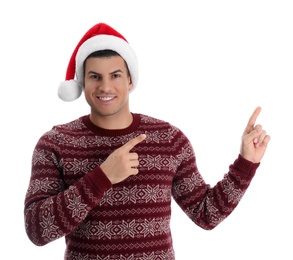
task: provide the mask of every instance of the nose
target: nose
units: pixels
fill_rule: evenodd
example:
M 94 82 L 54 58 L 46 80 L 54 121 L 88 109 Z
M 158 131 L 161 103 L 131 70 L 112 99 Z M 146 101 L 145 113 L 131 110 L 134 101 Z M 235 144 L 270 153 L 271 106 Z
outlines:
M 105 78 L 104 78 L 100 81 L 99 90 L 105 92 L 109 92 L 110 88 L 111 88 L 109 79 Z

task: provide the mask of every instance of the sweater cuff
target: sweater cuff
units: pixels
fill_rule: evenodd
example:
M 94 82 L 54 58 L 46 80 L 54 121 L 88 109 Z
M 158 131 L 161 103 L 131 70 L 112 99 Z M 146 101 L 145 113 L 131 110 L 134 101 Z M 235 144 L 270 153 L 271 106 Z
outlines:
M 237 159 L 235 160 L 233 165 L 231 165 L 231 168 L 236 170 L 235 171 L 240 173 L 241 175 L 245 175 L 246 177 L 246 179 L 252 179 L 255 174 L 258 167 L 259 167 L 260 163 L 254 163 L 250 161 L 247 160 L 239 154 Z
M 87 174 L 87 176 L 90 182 L 94 189 L 95 190 L 97 190 L 97 193 L 103 192 L 106 190 L 107 190 L 112 187 L 112 184 L 100 167 L 96 167 L 96 168 Z

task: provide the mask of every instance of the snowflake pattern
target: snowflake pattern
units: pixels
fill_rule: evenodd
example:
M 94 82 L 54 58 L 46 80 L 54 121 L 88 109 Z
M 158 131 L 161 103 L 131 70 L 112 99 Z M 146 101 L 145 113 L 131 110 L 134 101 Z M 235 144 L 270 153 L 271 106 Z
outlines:
M 168 157 L 163 157 L 160 155 L 155 156 L 149 155 L 146 156 L 140 159 L 140 168 L 143 169 L 152 170 L 156 170 L 160 171 L 162 170 L 173 171 L 177 169 L 178 165 L 178 161 L 175 157 L 171 155 Z
M 185 187 L 185 191 L 187 191 L 192 192 L 195 186 L 201 186 L 203 182 L 203 181 L 202 177 L 198 174 L 192 173 L 191 177 L 189 178 L 183 178 L 183 184 Z
M 134 229 L 136 225 L 135 222 L 135 220 L 133 220 L 130 222 L 128 222 L 124 220 L 123 219 L 121 225 L 119 225 L 119 229 L 120 229 L 118 233 L 117 233 L 122 239 L 126 237 L 129 237 L 134 238 L 136 233 L 135 234 L 135 229 Z
M 31 182 L 28 191 L 29 193 L 34 194 L 40 191 L 44 192 L 48 192 L 50 190 L 61 190 L 61 185 L 55 181 L 53 180 L 49 180 L 49 178 L 47 177 L 43 179 L 37 179 Z
M 112 205 L 121 205 L 119 204 L 125 205 L 131 203 L 133 204 L 142 203 L 142 204 L 152 202 L 156 203 L 157 202 L 170 202 L 170 187 L 167 185 L 151 185 L 135 185 L 129 188 L 125 186 L 121 188 L 117 187 L 114 192 L 113 187 L 109 189 L 104 193 L 103 197 L 98 205 L 103 205 L 107 204 Z
M 148 184 L 144 191 L 145 195 L 144 193 L 143 199 L 147 202 L 151 201 L 156 202 L 157 198 L 157 197 L 161 197 L 161 192 L 160 192 L 161 190 L 159 186 L 160 185 L 158 185 L 154 187 L 153 187 L 149 185 Z
M 223 191 L 228 197 L 228 201 L 229 203 L 232 202 L 237 204 L 240 200 L 242 198 L 243 194 L 240 189 L 235 189 L 234 183 L 227 180 L 223 183 L 224 190 Z
M 120 199 L 124 205 L 128 203 L 129 202 L 135 203 L 136 201 L 136 196 L 138 189 L 136 185 L 135 186 L 128 188 L 124 186 L 123 187 L 123 188 L 120 193 L 121 194 L 121 198 Z
M 73 161 L 69 161 L 65 163 L 64 164 L 64 168 L 69 175 L 70 173 L 77 174 L 81 174 L 81 173 L 85 174 L 89 172 L 90 170 L 96 166 L 96 162 L 92 162 L 88 160 L 90 159 L 79 160 L 75 158 L 74 157 Z
M 86 208 L 87 204 L 82 203 L 81 196 L 74 193 L 76 192 L 73 187 L 69 187 L 69 189 L 65 191 L 65 194 L 64 194 L 67 199 L 68 203 L 67 207 L 71 212 L 72 218 L 76 217 L 80 219 L 81 219 L 87 214 L 87 210 Z
M 133 238 L 148 237 L 152 237 L 168 233 L 169 229 L 170 217 L 163 217 L 159 218 L 145 219 L 121 220 L 104 222 L 105 221 L 90 221 L 86 222 L 79 228 L 78 233 L 81 238 L 85 237 L 90 239 L 94 239 L 96 237 L 103 240 L 107 239 L 110 240 L 116 240 Z
M 192 174 L 188 179 L 187 177 L 183 178 L 183 180 L 179 182 L 174 186 L 174 190 L 176 191 L 176 196 L 180 196 L 188 192 L 192 192 L 196 186 L 200 186 L 203 184 L 203 180 L 201 176 L 199 174 L 193 173 Z
M 46 158 L 46 154 L 44 150 L 43 149 L 39 150 L 40 149 L 35 149 L 33 153 L 33 162 L 32 160 L 33 165 L 40 164 L 46 165 L 45 164 L 47 163 L 48 159 Z
M 81 202 L 81 196 L 77 196 L 75 195 L 74 194 L 73 199 L 68 199 L 69 203 L 70 204 L 66 207 L 72 211 L 72 217 L 76 217 L 81 218 L 85 215 L 86 215 L 87 211 L 86 208 L 86 204 L 82 203 Z
M 163 121 L 143 115 L 136 115 L 139 123 L 137 130 L 130 133 L 116 136 L 101 136 L 86 126 L 86 116 L 66 124 L 57 126 L 43 135 L 34 151 L 32 163 L 32 176 L 26 198 L 26 229 L 36 244 L 42 245 L 67 234 L 68 244 L 72 243 L 66 254 L 67 259 L 106 260 L 175 260 L 174 253 L 171 243 L 170 226 L 170 214 L 171 194 L 190 218 L 198 225 L 204 228 L 209 229 L 221 222 L 235 207 L 243 195 L 250 181 L 249 178 L 242 179 L 242 175 L 236 172 L 232 179 L 230 171 L 226 178 L 213 188 L 205 184 L 196 167 L 194 152 L 190 143 L 179 129 Z M 139 154 L 139 174 L 127 178 L 123 182 L 108 188 L 100 181 L 101 187 L 93 188 L 100 183 L 93 180 L 93 169 L 102 163 L 110 153 L 140 133 L 147 133 L 147 139 L 132 150 Z M 89 248 L 88 252 L 80 250 L 76 248 Z
M 49 214 L 47 216 L 43 215 L 42 218 L 42 222 L 41 220 L 40 226 L 43 228 L 42 237 L 45 237 L 49 239 L 56 239 L 58 236 L 57 232 L 58 228 L 58 226 L 54 225 L 54 221 L 55 217 Z
M 190 157 L 193 156 L 194 156 L 194 152 L 189 142 L 187 145 L 187 146 L 182 148 L 181 152 L 178 156 L 178 159 L 180 162 L 186 160 L 190 160 Z

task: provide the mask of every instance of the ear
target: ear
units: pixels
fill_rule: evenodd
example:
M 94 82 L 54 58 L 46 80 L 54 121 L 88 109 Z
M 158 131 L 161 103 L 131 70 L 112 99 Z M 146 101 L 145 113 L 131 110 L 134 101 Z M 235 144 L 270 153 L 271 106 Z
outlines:
M 129 85 L 128 90 L 131 91 L 133 90 L 133 84 L 130 76 L 129 78 L 129 84 L 128 82 Z

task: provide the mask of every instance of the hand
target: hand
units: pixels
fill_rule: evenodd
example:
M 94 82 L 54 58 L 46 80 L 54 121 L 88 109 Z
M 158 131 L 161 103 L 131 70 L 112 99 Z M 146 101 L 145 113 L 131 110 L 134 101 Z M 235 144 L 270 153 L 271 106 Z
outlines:
M 254 163 L 259 163 L 263 156 L 266 150 L 268 144 L 270 140 L 270 136 L 266 134 L 266 131 L 262 129 L 262 126 L 258 124 L 256 126 L 255 123 L 257 118 L 260 113 L 261 109 L 260 107 L 257 107 L 250 118 L 242 136 L 242 142 L 240 152 L 241 156 L 250 161 Z
M 130 140 L 122 146 L 109 155 L 108 157 L 100 166 L 103 171 L 110 180 L 112 184 L 118 183 L 124 180 L 131 175 L 135 175 L 139 172 L 137 168 L 139 166 L 138 155 L 137 153 L 130 152 L 130 150 L 140 143 L 146 138 L 146 134 L 142 134 Z

